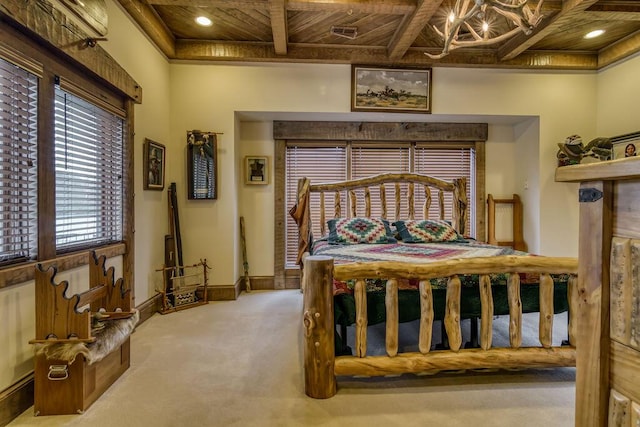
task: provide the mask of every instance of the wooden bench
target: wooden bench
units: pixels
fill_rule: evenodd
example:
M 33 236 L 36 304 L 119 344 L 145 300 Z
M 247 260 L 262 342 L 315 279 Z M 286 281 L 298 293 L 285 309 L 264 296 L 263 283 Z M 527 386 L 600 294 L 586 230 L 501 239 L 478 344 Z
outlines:
M 51 267 L 45 270 L 38 264 L 35 271 L 36 338 L 29 342 L 35 346 L 35 384 L 34 415 L 50 415 L 82 413 L 127 370 L 130 364 L 130 351 L 129 336 L 138 320 L 138 312 L 131 309 L 131 293 L 125 286 L 122 279 L 114 280 L 114 268 L 105 269 L 106 256 L 97 257 L 93 251 L 90 255 L 89 272 L 90 287 L 85 291 L 67 298 L 68 281 L 54 283 L 57 268 Z

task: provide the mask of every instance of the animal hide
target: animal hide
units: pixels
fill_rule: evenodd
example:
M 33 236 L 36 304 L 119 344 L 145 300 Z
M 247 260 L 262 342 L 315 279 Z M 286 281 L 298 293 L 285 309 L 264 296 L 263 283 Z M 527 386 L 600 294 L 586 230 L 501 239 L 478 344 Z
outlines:
M 71 365 L 79 354 L 83 355 L 89 365 L 98 362 L 123 344 L 133 331 L 139 320 L 139 312 L 135 309 L 131 317 L 124 319 L 110 320 L 101 316 L 99 312 L 93 315 L 92 335 L 96 337 L 95 342 L 89 343 L 77 342 L 79 343 L 60 343 L 53 341 L 50 343 L 41 343 L 35 344 L 35 355 L 45 355 L 47 359 L 58 360 L 66 362 Z

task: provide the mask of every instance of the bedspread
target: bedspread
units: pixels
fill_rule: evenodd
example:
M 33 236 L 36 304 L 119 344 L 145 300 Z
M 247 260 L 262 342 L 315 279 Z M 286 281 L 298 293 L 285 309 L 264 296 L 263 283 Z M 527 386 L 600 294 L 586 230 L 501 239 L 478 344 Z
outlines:
M 486 257 L 504 255 L 529 255 L 524 252 L 514 250 L 510 248 L 490 245 L 471 240 L 460 242 L 434 243 L 410 243 L 331 245 L 324 239 L 314 242 L 313 250 L 314 255 L 324 255 L 333 257 L 335 265 L 353 262 L 396 261 L 423 263 L 459 258 Z M 345 326 L 355 324 L 355 300 L 353 294 L 355 280 L 340 281 L 334 280 L 335 324 Z M 419 278 L 399 282 L 398 302 L 400 323 L 420 319 L 420 299 L 418 290 Z M 461 319 L 478 318 L 481 312 L 479 285 L 479 277 L 475 275 L 461 275 Z M 384 322 L 386 317 L 385 302 L 386 279 L 367 279 L 367 308 L 369 325 Z M 520 274 L 522 312 L 539 312 L 539 274 Z M 505 315 L 509 313 L 507 290 L 508 274 L 490 274 L 495 315 Z M 439 321 L 445 317 L 447 278 L 431 279 L 434 304 L 434 318 Z M 567 289 L 568 275 L 552 275 L 554 282 L 554 313 L 560 313 L 568 310 Z

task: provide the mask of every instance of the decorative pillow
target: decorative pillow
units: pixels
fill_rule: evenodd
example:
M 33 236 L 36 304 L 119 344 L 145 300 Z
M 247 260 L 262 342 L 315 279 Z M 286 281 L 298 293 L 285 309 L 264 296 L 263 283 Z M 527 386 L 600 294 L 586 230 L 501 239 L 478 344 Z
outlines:
M 401 241 L 407 243 L 420 243 L 449 242 L 464 240 L 451 225 L 444 221 L 438 220 L 401 220 L 393 223 L 397 230 Z
M 382 243 L 397 243 L 391 231 L 388 221 L 381 219 L 356 217 L 351 219 L 342 218 L 332 219 L 327 222 L 329 229 L 328 243 L 333 244 L 354 244 L 365 243 L 369 244 Z

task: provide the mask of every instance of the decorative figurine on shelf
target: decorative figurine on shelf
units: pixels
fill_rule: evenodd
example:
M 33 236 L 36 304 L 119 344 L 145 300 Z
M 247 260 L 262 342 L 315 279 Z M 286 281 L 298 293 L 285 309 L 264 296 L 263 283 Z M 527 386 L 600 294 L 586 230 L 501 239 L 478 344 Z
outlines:
M 559 149 L 557 153 L 558 166 L 563 166 L 584 163 L 589 163 L 598 160 L 610 160 L 612 156 L 612 144 L 609 138 L 599 137 L 594 139 L 584 146 L 580 135 L 571 135 L 565 139 L 565 143 L 558 143 Z

